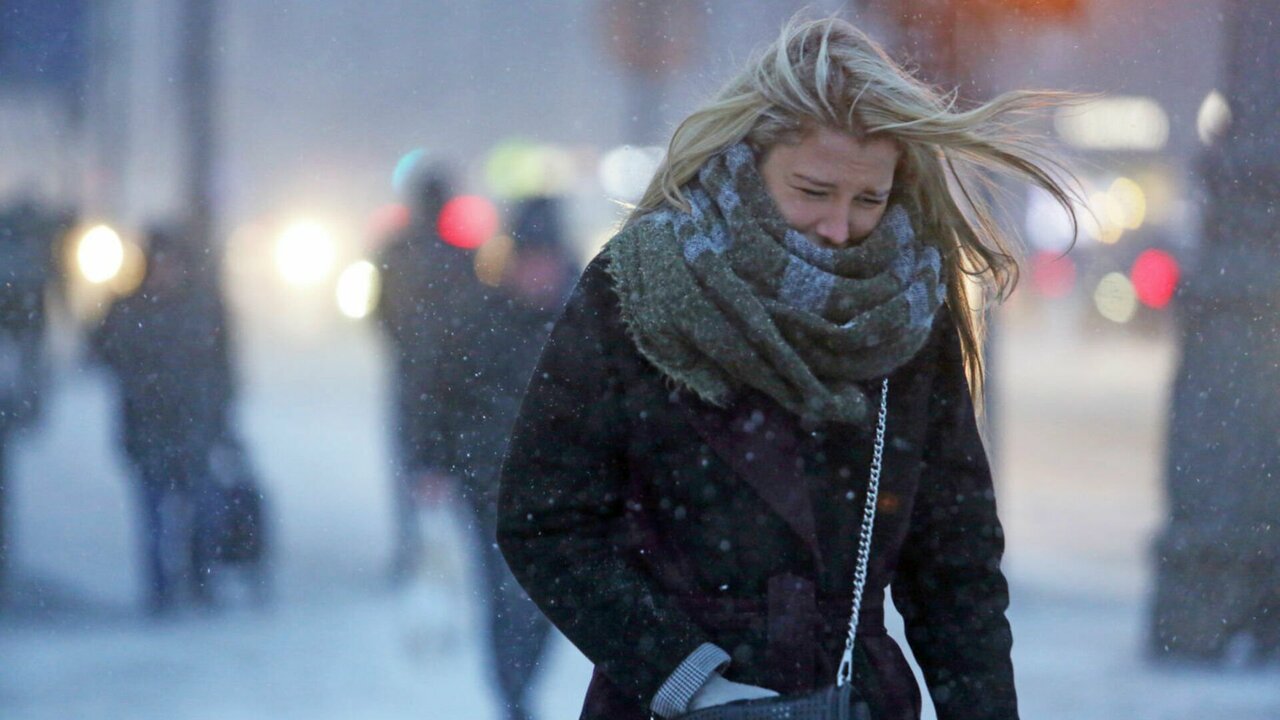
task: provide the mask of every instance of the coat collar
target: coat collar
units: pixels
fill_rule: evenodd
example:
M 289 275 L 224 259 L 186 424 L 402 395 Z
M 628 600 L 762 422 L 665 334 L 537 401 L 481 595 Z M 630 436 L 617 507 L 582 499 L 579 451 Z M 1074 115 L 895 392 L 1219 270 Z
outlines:
M 703 439 L 788 525 L 810 549 L 819 573 L 824 567 L 818 542 L 815 516 L 799 452 L 799 426 L 797 418 L 763 396 L 755 393 L 743 393 L 726 408 L 713 407 L 686 393 L 682 403 L 688 411 L 691 423 Z

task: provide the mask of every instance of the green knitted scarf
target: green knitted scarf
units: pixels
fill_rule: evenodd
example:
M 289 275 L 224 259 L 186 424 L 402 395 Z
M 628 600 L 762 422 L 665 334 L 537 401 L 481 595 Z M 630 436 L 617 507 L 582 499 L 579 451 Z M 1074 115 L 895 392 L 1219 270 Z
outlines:
M 787 225 L 768 194 L 749 146 L 739 143 L 710 158 L 683 190 L 692 211 L 664 208 L 635 219 L 605 247 L 625 326 L 640 352 L 664 374 L 711 404 L 725 406 L 742 385 L 761 391 L 806 420 L 864 424 L 870 419 L 869 400 L 858 382 L 886 375 L 909 360 L 927 341 L 933 318 L 946 295 L 938 250 L 917 240 L 906 210 L 892 205 L 874 232 L 859 244 L 837 250 L 818 246 Z

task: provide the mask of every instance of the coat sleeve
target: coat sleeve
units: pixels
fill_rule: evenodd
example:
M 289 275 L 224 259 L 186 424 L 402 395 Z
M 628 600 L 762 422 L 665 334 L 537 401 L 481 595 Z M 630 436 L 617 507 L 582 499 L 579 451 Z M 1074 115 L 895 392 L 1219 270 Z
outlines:
M 940 312 L 936 340 L 939 344 L 938 367 L 931 393 L 927 437 L 919 493 L 893 585 L 894 602 L 904 619 L 907 638 L 923 671 L 939 720 L 1012 720 L 1018 717 L 1011 658 L 1012 634 L 1005 615 L 1009 600 L 1007 583 L 1000 569 L 1004 545 L 989 465 L 975 419 L 973 404 L 964 372 L 958 333 L 947 309 Z
M 632 350 L 620 322 L 611 282 L 598 260 L 588 267 L 544 348 L 523 401 L 502 471 L 497 539 L 514 575 L 549 619 L 574 643 L 616 687 L 646 708 L 666 678 L 709 638 L 674 602 L 636 562 L 626 542 L 627 426 L 623 404 L 624 387 L 617 374 L 615 358 Z

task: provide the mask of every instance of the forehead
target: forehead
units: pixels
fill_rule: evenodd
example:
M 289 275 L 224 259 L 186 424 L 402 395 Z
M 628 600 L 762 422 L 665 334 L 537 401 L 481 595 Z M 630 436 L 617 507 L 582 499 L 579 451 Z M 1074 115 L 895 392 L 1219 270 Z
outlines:
M 775 145 L 770 153 L 783 171 L 860 192 L 866 190 L 881 191 L 890 189 L 900 152 L 896 142 L 889 138 L 879 137 L 860 140 L 851 135 L 824 127 L 820 127 L 805 133 L 797 143 Z

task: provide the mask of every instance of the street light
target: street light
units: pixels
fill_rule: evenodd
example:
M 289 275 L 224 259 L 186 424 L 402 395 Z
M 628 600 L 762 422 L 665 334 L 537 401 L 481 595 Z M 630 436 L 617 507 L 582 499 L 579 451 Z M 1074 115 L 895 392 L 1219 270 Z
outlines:
M 107 225 L 97 225 L 87 230 L 76 245 L 76 259 L 78 268 L 85 279 L 95 285 L 107 283 L 116 277 L 123 267 L 125 256 L 124 244 L 118 233 Z

